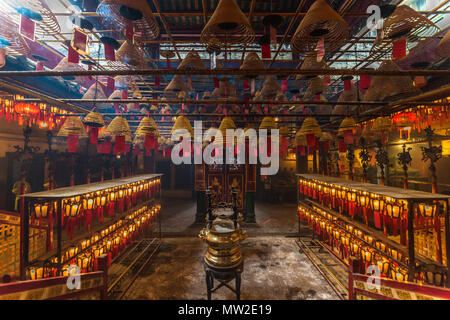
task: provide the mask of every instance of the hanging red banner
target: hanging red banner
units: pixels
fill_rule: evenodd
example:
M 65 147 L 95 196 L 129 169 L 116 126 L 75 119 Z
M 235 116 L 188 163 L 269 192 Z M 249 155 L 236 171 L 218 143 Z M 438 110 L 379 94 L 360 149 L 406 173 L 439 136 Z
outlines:
M 406 38 L 404 38 L 393 42 L 393 47 L 392 60 L 394 60 L 402 58 L 406 56 Z
M 35 40 L 35 22 L 26 16 L 22 15 L 21 16 L 19 29 L 19 33 L 23 36 L 33 41 Z M 1 26 L 4 27 L 6 26 Z

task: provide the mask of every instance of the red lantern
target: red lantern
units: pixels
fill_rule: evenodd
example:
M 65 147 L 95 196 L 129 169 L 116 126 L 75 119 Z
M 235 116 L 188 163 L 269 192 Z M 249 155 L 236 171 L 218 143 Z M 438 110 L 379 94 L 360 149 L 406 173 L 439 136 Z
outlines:
M 14 111 L 17 113 L 21 115 L 25 115 L 34 116 L 38 114 L 39 114 L 40 110 L 39 107 L 33 104 L 25 103 L 16 103 L 14 107 Z

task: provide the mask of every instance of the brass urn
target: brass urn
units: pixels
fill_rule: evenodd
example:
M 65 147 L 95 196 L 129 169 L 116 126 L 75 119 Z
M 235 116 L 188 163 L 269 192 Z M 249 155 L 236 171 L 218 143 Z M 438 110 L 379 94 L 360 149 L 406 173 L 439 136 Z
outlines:
M 222 270 L 235 268 L 242 264 L 243 258 L 240 248 L 240 242 L 246 239 L 247 235 L 245 230 L 240 228 L 239 223 L 244 220 L 241 213 L 235 221 L 224 215 L 220 215 L 213 220 L 208 226 L 200 231 L 199 237 L 208 244 L 208 248 L 203 259 L 209 267 Z

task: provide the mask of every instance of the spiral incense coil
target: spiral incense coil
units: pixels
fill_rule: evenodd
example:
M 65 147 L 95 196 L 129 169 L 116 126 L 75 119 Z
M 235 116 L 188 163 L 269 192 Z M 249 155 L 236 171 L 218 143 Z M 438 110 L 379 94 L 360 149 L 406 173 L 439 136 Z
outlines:
M 265 81 L 261 90 L 261 96 L 266 99 L 275 98 L 280 91 L 281 91 L 281 87 L 278 82 L 277 82 L 273 76 L 267 76 Z
M 9 45 L 6 46 L 6 48 L 8 55 L 27 55 L 31 53 L 30 49 L 24 38 L 19 33 L 17 30 L 19 29 L 18 25 L 14 23 L 10 17 L 6 14 L 0 11 L 0 23 L 2 27 L 0 29 L 0 38 L 1 38 L 9 42 Z
M 302 136 L 306 136 L 309 134 L 313 134 L 317 137 L 321 137 L 322 131 L 316 119 L 312 117 L 307 117 L 303 122 L 303 123 L 299 131 L 299 135 Z
M 393 41 L 395 41 L 403 37 L 407 39 L 408 48 L 410 49 L 419 43 L 421 37 L 430 37 L 439 31 L 439 28 L 431 21 L 428 18 L 406 5 L 402 5 L 397 7 L 393 13 L 384 21 L 382 31 L 383 29 L 383 38 L 377 38 L 372 48 L 372 52 L 376 52 L 386 45 L 391 45 Z
M 150 135 L 159 136 L 159 133 L 158 128 L 156 123 L 152 118 L 148 117 L 144 117 L 141 121 L 136 130 L 135 135 L 138 136 L 144 136 L 150 134 Z
M 418 94 L 422 91 L 414 86 L 411 77 L 407 76 L 392 77 L 386 76 L 374 76 L 371 81 L 371 85 L 364 96 L 362 101 L 392 101 Z M 387 60 L 382 63 L 378 69 L 378 71 L 402 71 L 392 60 Z
M 160 32 L 158 24 L 151 10 L 146 1 L 126 0 L 103 0 L 98 6 L 96 11 L 99 16 L 103 18 L 103 22 L 109 27 L 119 30 L 126 30 L 127 20 L 121 13 L 121 8 L 123 11 L 124 6 L 132 9 L 127 11 L 135 11 L 136 16 L 136 20 L 131 20 L 134 28 L 134 39 L 139 42 L 148 40 L 152 40 L 158 37 Z
M 333 53 L 346 43 L 349 37 L 349 29 L 348 25 L 342 17 L 335 11 L 323 0 L 316 0 L 305 15 L 292 38 L 291 42 L 292 52 L 301 56 L 305 56 L 316 49 L 318 41 L 323 38 L 325 53 Z
M 240 70 L 263 70 L 265 69 L 265 65 L 263 61 L 261 60 L 256 52 L 251 52 L 246 55 L 246 56 L 241 66 L 240 65 Z M 246 75 L 245 77 L 249 78 L 256 77 L 256 75 Z
M 321 134 L 319 141 L 322 142 L 328 141 L 329 142 L 333 142 L 334 140 L 333 136 L 328 132 L 322 132 L 322 136 Z
M 440 56 L 444 58 L 448 58 L 450 55 L 450 30 L 448 31 L 447 31 L 444 37 L 439 43 L 436 49 L 436 53 Z
M 345 131 L 349 131 L 350 130 L 353 132 L 355 132 L 357 128 L 357 126 L 356 121 L 352 118 L 345 118 L 341 123 L 338 132 L 338 136 L 343 136 Z
M 214 53 L 219 54 L 221 50 L 221 41 L 216 38 L 211 38 L 208 42 L 206 49 L 206 52 L 210 53 L 208 54 L 212 54 Z
M 168 99 L 169 98 L 171 97 L 167 97 L 167 94 L 174 93 L 182 92 L 183 91 L 187 91 L 187 88 L 185 82 L 182 77 L 181 75 L 175 74 L 172 79 L 166 87 L 164 91 L 164 93 Z
M 307 55 L 303 61 L 300 70 L 329 70 L 330 68 L 327 63 L 323 60 L 319 62 L 317 62 L 317 55 L 315 52 Z M 305 80 L 310 79 L 315 77 L 315 75 L 304 75 L 300 74 L 296 76 L 296 81 L 301 80 Z
M 314 98 L 315 95 L 325 94 L 329 92 L 329 86 L 325 85 L 322 77 L 314 77 L 310 82 L 310 83 L 304 95 L 305 98 L 310 99 Z
M 23 7 L 28 9 L 39 14 L 42 18 L 42 20 L 36 22 L 37 27 L 35 30 L 35 34 L 40 35 L 57 35 L 61 33 L 61 29 L 56 17 L 50 9 L 47 4 L 47 0 L 6 0 L 7 3 L 15 7 Z
M 70 116 L 72 117 L 67 117 L 64 123 L 60 129 L 57 135 L 59 137 L 67 137 L 70 135 L 77 135 L 81 138 L 83 138 L 87 137 L 87 134 L 84 126 L 80 117 L 76 116 Z
M 267 130 L 276 129 L 278 128 L 277 124 L 274 119 L 273 117 L 264 117 L 260 124 L 259 129 L 265 129 Z
M 115 90 L 109 97 L 108 99 L 110 100 L 114 99 L 121 100 L 122 98 L 122 90 Z M 126 104 L 128 110 L 129 109 L 134 109 L 135 105 L 133 102 L 129 102 L 131 103 Z
M 107 99 L 107 98 L 104 92 L 99 83 L 95 83 L 91 85 L 91 86 L 82 97 L 83 100 L 92 100 L 103 99 Z M 106 103 L 96 103 L 95 105 L 99 108 L 107 108 L 109 105 Z
M 223 78 L 219 80 L 219 88 L 215 88 L 211 94 L 210 100 L 211 99 L 223 99 L 236 98 L 237 96 L 236 88 L 233 85 L 228 78 Z
M 204 43 L 208 43 L 211 39 L 215 38 L 224 44 L 243 44 L 252 43 L 255 38 L 255 34 L 247 17 L 243 13 L 237 4 L 235 0 L 220 0 L 219 3 L 210 19 L 202 30 L 200 40 Z
M 104 122 L 103 117 L 100 113 L 93 111 L 91 111 L 91 112 L 87 114 L 85 118 L 83 119 L 83 123 L 88 126 L 93 127 L 98 127 L 96 128 L 102 127 L 104 126 Z
M 125 41 L 117 51 L 116 54 L 116 60 L 124 65 L 129 66 L 133 68 L 143 69 L 147 66 L 144 58 L 144 53 L 142 49 L 138 45 L 134 44 L 129 41 Z M 114 61 L 108 61 L 108 63 L 114 63 Z
M 183 129 L 187 130 L 190 134 L 192 138 L 194 134 L 194 131 L 187 117 L 183 116 L 178 116 L 175 121 L 173 128 L 172 126 L 171 135 L 177 130 L 182 129 Z
M 199 55 L 195 50 L 191 50 L 181 62 L 178 66 L 177 69 L 182 70 L 206 70 L 206 67 L 202 61 Z
M 132 135 L 127 119 L 117 116 L 117 117 L 113 119 L 109 125 L 106 130 L 106 133 L 112 136 L 123 136 L 128 137 L 131 141 Z

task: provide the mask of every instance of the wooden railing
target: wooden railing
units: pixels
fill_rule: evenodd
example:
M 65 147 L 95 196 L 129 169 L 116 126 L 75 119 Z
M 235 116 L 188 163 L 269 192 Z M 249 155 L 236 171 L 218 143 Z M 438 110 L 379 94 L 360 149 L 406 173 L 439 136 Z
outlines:
M 450 289 L 424 285 L 408 282 L 402 282 L 384 278 L 355 273 L 354 270 L 359 270 L 359 261 L 355 260 L 349 260 L 349 282 L 348 284 L 349 300 L 367 299 L 384 300 L 450 300 Z
M 98 299 L 107 300 L 108 276 L 108 272 L 107 255 L 103 255 L 98 258 L 100 271 L 72 276 L 73 277 L 79 276 L 80 289 L 71 289 L 68 284 L 72 278 L 66 276 L 43 279 L 23 281 L 5 284 L 0 285 L 0 300 L 55 300 L 78 299 Z

